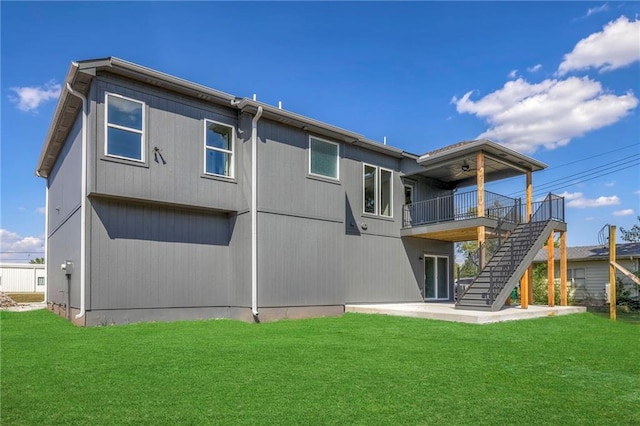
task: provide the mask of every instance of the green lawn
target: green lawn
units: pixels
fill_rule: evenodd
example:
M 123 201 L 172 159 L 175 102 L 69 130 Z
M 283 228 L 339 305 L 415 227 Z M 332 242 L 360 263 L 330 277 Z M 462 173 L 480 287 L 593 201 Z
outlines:
M 636 324 L 612 321 L 589 313 L 481 326 L 406 318 L 351 314 L 342 317 L 254 324 L 226 320 L 140 324 L 79 329 L 45 310 L 21 313 L 1 312 L 1 424 L 81 424 L 85 425 L 130 424 L 342 424 L 472 424 L 554 424 L 625 425 L 640 424 L 640 327 Z

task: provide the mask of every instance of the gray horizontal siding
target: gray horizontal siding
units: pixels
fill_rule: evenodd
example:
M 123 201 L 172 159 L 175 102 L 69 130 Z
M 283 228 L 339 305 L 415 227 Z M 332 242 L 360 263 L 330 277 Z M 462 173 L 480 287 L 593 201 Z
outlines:
M 229 246 L 232 222 L 227 215 L 187 211 L 150 205 L 142 205 L 93 199 L 91 243 L 92 264 L 91 273 L 91 309 L 110 309 L 211 306 L 229 306 L 232 277 L 231 259 Z
M 258 148 L 258 209 L 306 217 L 317 217 L 340 220 L 342 216 L 344 199 L 344 188 L 339 184 L 308 177 L 308 134 L 300 130 L 267 120 L 261 120 L 259 127 L 260 142 Z
M 243 174 L 238 173 L 242 151 L 238 147 L 243 145 L 242 135 L 247 132 L 238 132 L 237 112 L 233 109 L 216 106 L 177 96 L 156 89 L 122 81 L 118 79 L 103 76 L 96 79 L 92 93 L 94 97 L 92 116 L 95 120 L 95 131 L 92 141 L 95 151 L 95 172 L 91 180 L 91 191 L 101 194 L 117 195 L 124 197 L 235 211 L 246 207 L 237 186 L 245 183 Z M 124 161 L 105 156 L 105 115 L 104 104 L 106 91 L 146 102 L 146 122 L 145 139 L 146 160 L 145 164 Z M 205 118 L 236 127 L 235 182 L 204 177 L 204 143 L 203 139 Z M 155 147 L 159 149 L 158 153 L 152 152 Z
M 82 117 L 78 116 L 58 158 L 51 172 L 47 181 L 49 188 L 49 204 L 48 208 L 49 228 L 49 232 L 54 232 L 56 228 L 62 224 L 81 205 L 81 168 L 82 146 L 81 139 Z
M 416 301 L 422 301 L 422 289 L 424 285 L 424 264 L 422 258 L 425 253 L 435 255 L 450 256 L 450 283 L 453 278 L 453 261 L 451 244 L 430 240 L 414 238 L 392 238 L 367 235 L 360 237 L 351 237 L 346 239 L 344 270 L 347 291 L 346 295 L 347 303 L 405 302 Z
M 573 292 L 574 299 L 580 301 L 587 300 L 585 301 L 602 302 L 605 300 L 605 290 L 606 286 L 609 282 L 609 265 L 607 260 L 597 260 L 595 261 L 567 261 L 567 269 L 573 269 L 580 268 L 585 269 L 585 286 L 583 287 L 574 285 Z M 631 290 L 633 295 L 637 294 L 636 286 L 625 277 L 620 271 L 616 270 L 616 277 L 621 279 L 624 285 Z M 631 271 L 635 271 L 635 265 L 634 261 L 621 259 L 617 262 L 624 267 Z M 559 271 L 559 266 L 556 260 L 556 271 Z M 559 276 L 559 272 L 556 272 L 556 276 Z
M 264 307 L 324 305 L 344 304 L 344 285 L 341 268 L 343 257 L 342 237 L 344 233 L 343 225 L 339 223 L 273 214 L 261 213 L 258 218 L 259 227 L 258 248 L 259 306 Z
M 81 188 L 82 178 L 81 170 L 82 164 L 82 116 L 78 115 L 52 170 L 47 180 L 48 190 L 48 246 L 46 263 L 47 273 L 47 300 L 56 304 L 66 304 L 67 280 L 66 276 L 61 270 L 60 265 L 68 260 L 72 261 L 75 268 L 70 280 L 71 305 L 79 308 L 80 300 L 80 281 L 81 257 L 80 253 L 81 211 L 80 207 L 82 198 Z
M 65 274 L 61 269 L 61 264 L 68 260 L 72 261 L 74 266 L 74 270 L 71 276 L 70 287 L 71 285 L 71 306 L 78 308 L 80 303 L 80 276 L 81 262 L 80 249 L 81 211 L 78 209 L 70 216 L 66 222 L 54 230 L 49 234 L 48 241 L 49 248 L 47 254 L 46 264 L 47 272 L 47 301 L 59 304 L 66 304 L 67 279 Z

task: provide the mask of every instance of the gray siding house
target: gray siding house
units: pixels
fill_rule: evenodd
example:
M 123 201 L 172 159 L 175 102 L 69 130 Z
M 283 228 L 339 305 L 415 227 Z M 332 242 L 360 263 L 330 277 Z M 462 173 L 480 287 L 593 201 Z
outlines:
M 37 174 L 47 180 L 46 250 L 48 274 L 47 301 L 50 309 L 82 326 L 145 321 L 224 317 L 250 321 L 340 314 L 349 303 L 439 301 L 453 301 L 454 242 L 491 234 L 501 220 L 498 210 L 516 202 L 480 188 L 465 195 L 455 192 L 460 188 L 475 184 L 480 169 L 486 181 L 531 173 L 547 166 L 487 140 L 464 142 L 420 156 L 369 140 L 361 135 L 247 98 L 239 98 L 112 57 L 71 63 L 37 167 Z M 479 200 L 496 208 L 473 210 Z
M 598 245 L 596 246 L 579 246 L 567 248 L 567 271 L 571 294 L 576 302 L 591 305 L 598 305 L 607 303 L 608 295 L 606 290 L 609 283 L 609 247 Z M 616 244 L 616 262 L 629 271 L 634 272 L 640 270 L 640 243 Z M 616 268 L 616 275 L 630 292 L 631 297 L 639 297 L 639 287 L 618 270 Z M 547 263 L 547 249 L 545 248 L 539 251 L 534 260 L 534 264 Z M 559 262 L 559 257 L 556 251 L 555 260 Z

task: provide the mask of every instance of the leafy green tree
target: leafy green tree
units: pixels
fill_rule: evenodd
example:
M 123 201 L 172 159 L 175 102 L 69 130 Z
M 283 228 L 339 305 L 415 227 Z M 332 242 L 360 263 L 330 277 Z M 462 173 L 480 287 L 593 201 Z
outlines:
M 530 303 L 541 304 L 546 304 L 548 300 L 547 268 L 547 263 L 539 263 L 534 266 L 533 271 L 533 289 L 534 301 L 530 301 Z M 558 279 L 558 281 L 554 282 L 554 300 L 556 305 L 559 306 L 561 301 L 561 286 Z M 568 304 L 571 305 L 574 301 L 568 290 L 567 292 Z
M 626 229 L 622 227 L 620 229 L 622 235 L 621 236 L 622 240 L 629 242 L 635 243 L 636 242 L 640 242 L 640 227 L 637 223 L 630 229 Z M 637 218 L 640 223 L 640 215 Z
M 479 272 L 479 264 L 478 241 L 467 241 L 456 244 L 456 251 L 464 256 L 464 262 L 460 268 L 459 277 L 475 277 Z M 486 264 L 498 247 L 498 239 L 489 239 L 485 241 L 486 249 L 486 257 L 485 262 Z
M 29 262 L 29 264 L 43 264 L 45 263 L 45 259 L 42 257 L 36 257 L 38 258 L 31 259 Z

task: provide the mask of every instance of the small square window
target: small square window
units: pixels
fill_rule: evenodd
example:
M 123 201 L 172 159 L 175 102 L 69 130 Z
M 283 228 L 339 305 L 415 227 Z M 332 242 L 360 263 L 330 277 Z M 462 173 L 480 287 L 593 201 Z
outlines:
M 106 155 L 138 161 L 144 161 L 144 103 L 139 101 L 112 94 L 106 93 L 106 136 L 105 151 Z
M 333 179 L 339 179 L 339 145 L 336 143 L 326 141 L 312 137 L 310 137 L 309 144 L 309 174 L 327 177 Z
M 206 174 L 227 177 L 233 177 L 234 130 L 234 128 L 226 125 L 209 120 L 205 120 L 205 132 L 204 139 L 205 161 L 204 168 Z
M 43 277 L 38 277 L 37 280 L 37 286 L 44 286 L 45 284 L 45 278 Z

